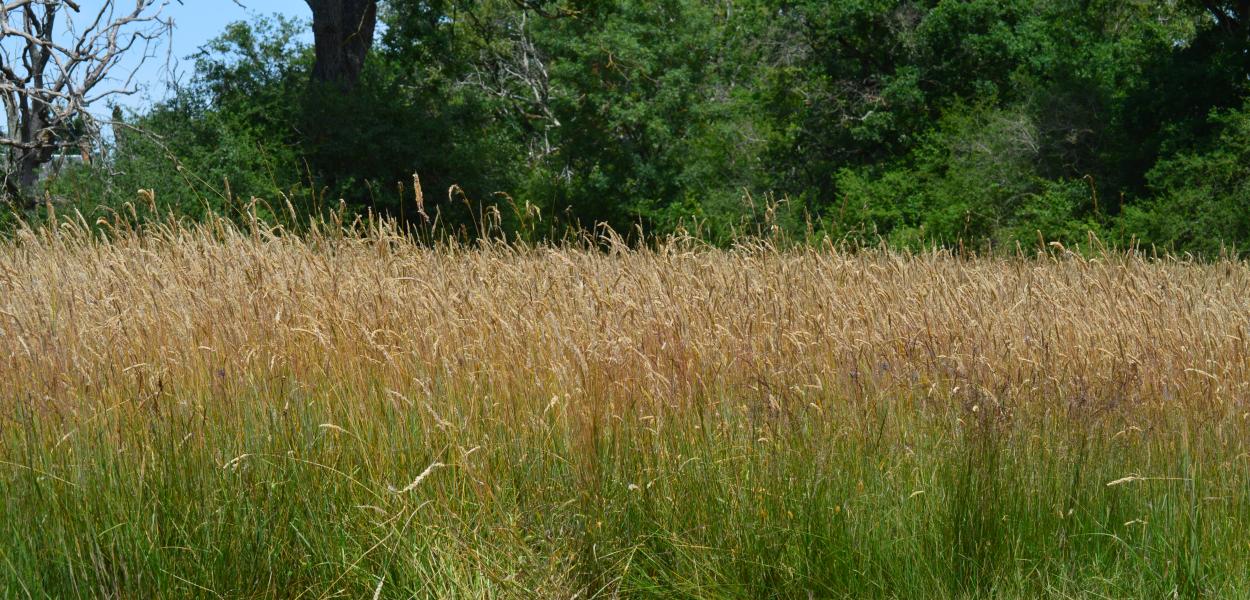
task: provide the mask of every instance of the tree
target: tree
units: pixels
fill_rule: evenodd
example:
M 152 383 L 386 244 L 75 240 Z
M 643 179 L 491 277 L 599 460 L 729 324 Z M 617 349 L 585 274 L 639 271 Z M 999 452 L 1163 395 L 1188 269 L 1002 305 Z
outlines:
M 1250 0 L 1221 1 L 1217 0 L 1200 0 L 1201 5 L 1209 12 L 1220 28 L 1227 32 L 1242 35 L 1250 35 Z
M 91 141 L 100 131 L 88 108 L 103 99 L 134 92 L 130 86 L 134 73 L 150 55 L 154 46 L 170 30 L 171 22 L 160 15 L 167 0 L 135 0 L 133 9 L 117 12 L 114 0 L 103 0 L 98 10 L 87 14 L 80 27 L 74 17 L 83 11 L 74 0 L 11 0 L 0 4 L 0 100 L 5 108 L 6 126 L 0 137 L 0 145 L 8 149 L 5 157 L 4 194 L 11 198 L 21 198 L 26 205 L 33 203 L 39 168 L 52 160 L 56 152 L 75 147 L 88 159 Z M 119 78 L 123 58 L 142 48 L 142 53 L 125 75 Z
M 358 81 L 373 41 L 378 15 L 377 0 L 305 0 L 313 12 L 313 23 L 315 58 L 312 76 L 315 81 L 334 84 L 345 90 L 353 88 Z

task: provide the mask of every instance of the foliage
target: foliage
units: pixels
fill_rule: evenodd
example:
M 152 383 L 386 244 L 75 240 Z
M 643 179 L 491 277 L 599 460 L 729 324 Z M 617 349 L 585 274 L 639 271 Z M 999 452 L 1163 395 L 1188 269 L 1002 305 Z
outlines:
M 954 0 L 692 0 L 584 2 L 576 0 L 442 0 L 382 3 L 382 28 L 359 85 L 349 93 L 309 83 L 310 50 L 292 41 L 303 24 L 280 21 L 233 25 L 199 55 L 194 82 L 131 123 L 164 143 L 125 142 L 99 172 L 69 175 L 52 186 L 55 194 L 118 206 L 141 188 L 157 188 L 162 206 L 195 216 L 255 197 L 311 214 L 345 201 L 350 208 L 419 221 L 412 176 L 420 177 L 426 213 L 451 226 L 478 226 L 483 215 L 498 212 L 505 226 L 544 237 L 603 222 L 619 231 L 657 234 L 686 229 L 719 244 L 768 224 L 804 240 L 824 238 L 916 248 L 933 245 L 981 250 L 1052 241 L 1083 243 L 1091 232 L 1113 244 L 1142 243 L 1207 254 L 1247 242 L 1235 177 L 1241 141 L 1235 115 L 1243 114 L 1250 83 L 1249 18 L 1237 2 Z
M 1130 230 L 1142 232 L 1143 239 L 1165 241 L 1171 250 L 1190 250 L 1211 256 L 1244 249 L 1244 245 L 1250 238 L 1250 103 L 1239 109 L 1213 112 L 1208 122 L 1217 132 L 1212 140 L 1201 148 L 1160 161 L 1147 175 L 1156 195 L 1146 206 L 1132 208 L 1126 217 Z
M 288 199 L 303 203 L 306 193 L 293 119 L 299 114 L 289 101 L 301 92 L 309 63 L 306 49 L 291 41 L 301 24 L 290 20 L 263 21 L 251 25 L 236 23 L 195 56 L 196 76 L 190 85 L 173 90 L 172 97 L 140 115 L 125 115 L 115 108 L 112 142 L 105 159 L 85 169 L 69 169 L 50 181 L 49 193 L 71 203 L 86 215 L 116 211 L 137 200 L 136 190 L 151 190 L 164 211 L 195 217 L 236 214 L 255 196 L 279 207 Z

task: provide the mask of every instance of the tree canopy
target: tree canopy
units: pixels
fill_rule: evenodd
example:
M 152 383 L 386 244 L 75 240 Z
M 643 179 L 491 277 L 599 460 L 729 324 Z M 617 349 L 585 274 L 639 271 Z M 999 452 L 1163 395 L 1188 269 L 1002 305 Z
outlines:
M 487 207 L 498 209 L 505 227 L 556 236 L 566 227 L 606 223 L 620 231 L 693 229 L 715 242 L 768 225 L 794 234 L 907 247 L 1013 248 L 1019 243 L 1083 241 L 1091 231 L 1108 243 L 1139 244 L 1211 255 L 1248 245 L 1250 224 L 1250 1 L 1062 0 L 431 0 L 419 2 L 312 1 L 313 23 L 268 19 L 232 25 L 197 55 L 195 77 L 165 102 L 128 118 L 139 133 L 119 137 L 108 164 L 63 174 L 50 185 L 55 193 L 90 206 L 127 202 L 140 187 L 187 214 L 231 209 L 251 197 L 309 212 L 340 204 L 415 221 L 414 174 L 424 190 L 425 208 L 448 225 L 473 223 Z M 329 49 L 321 34 L 332 20 L 340 43 Z M 367 24 L 345 31 L 343 15 L 366 15 Z M 313 48 L 294 41 L 309 26 L 318 32 Z

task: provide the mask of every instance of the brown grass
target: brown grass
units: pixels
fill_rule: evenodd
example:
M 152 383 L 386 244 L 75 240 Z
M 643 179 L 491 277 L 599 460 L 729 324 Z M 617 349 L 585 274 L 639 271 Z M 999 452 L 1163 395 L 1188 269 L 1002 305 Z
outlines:
M 1173 403 L 1184 398 L 1215 405 L 1243 400 L 1250 377 L 1246 335 L 1250 320 L 1250 269 L 1243 263 L 1194 264 L 1121 255 L 1087 259 L 1071 254 L 1014 260 L 958 259 L 940 251 L 919 256 L 878 251 L 848 254 L 824 247 L 781 252 L 761 243 L 721 251 L 677 242 L 642 250 L 502 246 L 421 247 L 383 230 L 364 236 L 297 238 L 243 232 L 167 229 L 153 233 L 108 240 L 68 231 L 57 234 L 23 232 L 0 249 L 0 389 L 40 398 L 50 407 L 70 410 L 138 378 L 173 386 L 204 384 L 223 375 L 364 378 L 398 389 L 417 378 L 471 378 L 504 393 L 637 405 L 681 406 L 724 395 L 774 405 L 807 406 L 806 395 L 917 387 L 936 399 L 956 392 L 1021 402 L 1062 400 L 1103 404 Z
M 498 242 L 419 244 L 384 224 L 341 229 L 318 226 L 304 236 L 219 223 L 91 230 L 80 223 L 20 232 L 0 243 L 0 514 L 1 588 L 119 597 L 213 593 L 228 597 L 357 596 L 379 593 L 420 596 L 702 596 L 881 597 L 1237 595 L 1247 589 L 1244 540 L 1250 532 L 1249 426 L 1250 265 L 1239 262 L 1196 264 L 1124 253 L 1085 257 L 1062 250 L 1008 259 L 811 247 L 783 250 L 758 240 L 719 250 L 683 238 L 631 249 L 612 237 L 550 246 Z

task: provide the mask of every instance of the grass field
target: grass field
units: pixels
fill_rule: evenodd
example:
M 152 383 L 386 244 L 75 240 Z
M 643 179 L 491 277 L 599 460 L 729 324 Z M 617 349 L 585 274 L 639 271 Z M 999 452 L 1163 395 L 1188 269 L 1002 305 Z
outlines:
M 720 251 L 682 240 L 631 250 L 611 240 L 546 248 L 499 243 L 418 245 L 382 226 L 290 236 L 219 224 L 112 231 L 109 242 L 72 224 L 19 233 L 0 243 L 0 598 L 782 597 L 789 598 L 1073 598 L 1250 597 L 1250 266 L 1236 261 L 1196 264 L 1124 254 L 1085 258 L 1059 250 L 1010 260 L 818 248 L 778 250 L 763 242 Z

